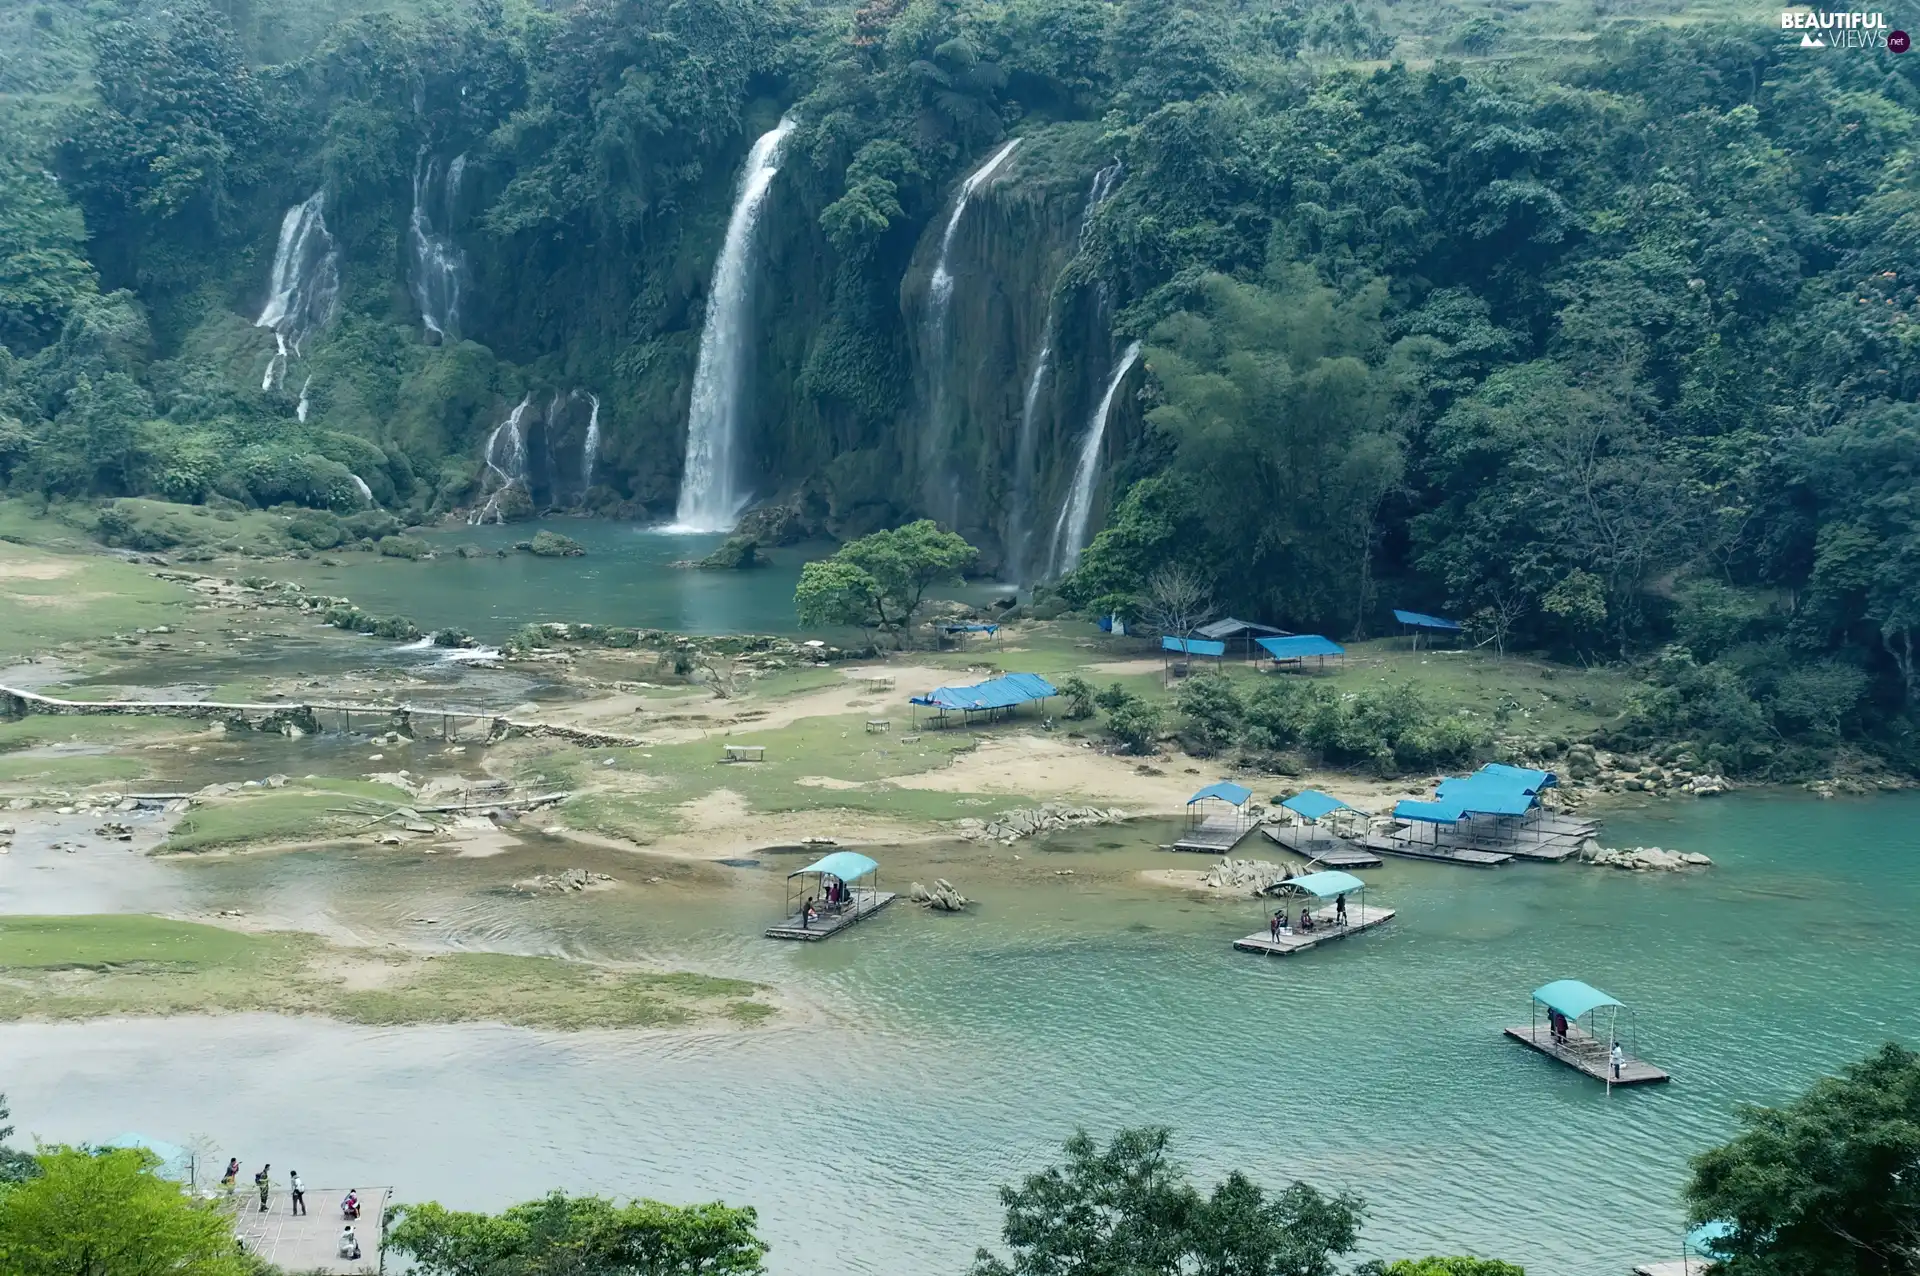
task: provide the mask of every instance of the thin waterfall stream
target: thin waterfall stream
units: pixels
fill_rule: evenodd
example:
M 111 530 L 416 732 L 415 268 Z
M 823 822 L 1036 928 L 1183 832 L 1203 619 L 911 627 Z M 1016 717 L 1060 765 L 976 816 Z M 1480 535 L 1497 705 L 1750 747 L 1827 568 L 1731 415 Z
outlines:
M 1101 399 L 1092 416 L 1082 443 L 1071 491 L 1056 526 L 1053 538 L 1052 575 L 1057 578 L 1073 567 L 1089 539 L 1094 491 L 1098 485 L 1100 456 L 1111 411 L 1121 385 L 1141 355 L 1141 343 L 1135 340 L 1124 351 L 1114 366 Z
M 688 531 L 730 531 L 749 495 L 744 489 L 741 459 L 753 300 L 752 256 L 761 213 L 779 165 L 784 142 L 797 125 L 789 115 L 755 141 L 747 156 L 709 293 L 689 411 L 685 465 L 676 511 L 676 527 Z

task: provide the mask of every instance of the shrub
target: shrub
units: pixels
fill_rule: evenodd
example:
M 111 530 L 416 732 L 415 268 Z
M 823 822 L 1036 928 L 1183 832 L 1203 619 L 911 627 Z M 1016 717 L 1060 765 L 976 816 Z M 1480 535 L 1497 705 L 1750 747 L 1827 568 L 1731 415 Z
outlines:
M 585 556 L 586 550 L 580 543 L 567 536 L 551 531 L 544 530 L 537 533 L 527 547 L 530 552 L 538 556 L 553 557 Z
M 1214 673 L 1188 678 L 1175 693 L 1175 705 L 1186 718 L 1188 749 L 1199 756 L 1210 756 L 1231 743 L 1240 731 L 1245 707 L 1233 682 L 1222 674 Z
M 1151 753 L 1161 726 L 1161 712 L 1158 707 L 1140 698 L 1121 691 L 1122 699 L 1108 708 L 1108 726 L 1113 735 L 1133 754 Z
M 1066 718 L 1078 720 L 1094 716 L 1097 691 L 1086 679 L 1078 675 L 1072 675 L 1061 681 L 1056 688 L 1065 699 L 1067 704 Z
M 388 535 L 378 541 L 378 552 L 383 556 L 412 560 L 418 560 L 431 554 L 430 548 L 426 542 L 416 537 L 396 535 Z
M 297 515 L 291 519 L 285 530 L 289 537 L 317 550 L 333 549 L 349 538 L 339 519 L 330 513 L 322 511 L 311 511 Z

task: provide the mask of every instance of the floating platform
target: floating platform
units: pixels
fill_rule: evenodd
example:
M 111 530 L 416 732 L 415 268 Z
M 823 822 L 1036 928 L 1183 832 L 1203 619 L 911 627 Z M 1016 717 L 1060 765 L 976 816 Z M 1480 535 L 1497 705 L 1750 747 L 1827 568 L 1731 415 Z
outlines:
M 1640 1264 L 1633 1269 L 1635 1276 L 1704 1276 L 1716 1266 L 1711 1259 L 1700 1259 L 1673 1260 Z
M 356 1189 L 361 1203 L 361 1213 L 354 1225 L 362 1257 L 357 1260 L 339 1258 L 338 1241 L 344 1221 L 338 1204 L 348 1191 L 343 1188 L 308 1188 L 303 1195 L 309 1214 L 292 1215 L 289 1192 L 279 1187 L 270 1192 L 268 1212 L 259 1212 L 257 1194 L 246 1190 L 248 1183 L 239 1183 L 233 1198 L 235 1232 L 245 1251 L 289 1272 L 326 1273 L 330 1276 L 357 1276 L 378 1272 L 383 1235 L 383 1218 L 392 1190 L 382 1187 Z
M 1612 1078 L 1607 1044 L 1573 1023 L 1569 1025 L 1566 1045 L 1561 1045 L 1553 1041 L 1549 1025 L 1541 1024 L 1505 1028 L 1506 1035 L 1596 1080 L 1619 1086 L 1665 1083 L 1671 1079 L 1668 1073 L 1631 1055 L 1627 1055 L 1618 1078 Z
M 849 893 L 853 897 L 842 911 L 835 913 L 818 913 L 810 923 L 805 921 L 803 913 L 796 913 L 781 922 L 767 928 L 764 934 L 770 938 L 805 941 L 823 940 L 852 926 L 878 912 L 896 898 L 896 892 L 860 890 Z
M 1322 944 L 1345 938 L 1389 921 L 1396 915 L 1394 910 L 1363 905 L 1357 905 L 1349 909 L 1349 922 L 1343 927 L 1335 921 L 1335 907 L 1329 906 L 1311 914 L 1317 926 L 1312 933 L 1303 933 L 1296 928 L 1292 934 L 1281 934 L 1276 938 L 1265 929 L 1235 941 L 1233 946 L 1237 950 L 1275 956 L 1285 956 L 1309 950 Z
M 1348 839 L 1308 826 L 1262 824 L 1259 831 L 1270 841 L 1284 849 L 1325 867 L 1343 869 L 1381 867 L 1382 859 Z
M 1171 844 L 1175 851 L 1223 855 L 1229 852 L 1252 831 L 1253 826 L 1242 817 L 1226 815 L 1212 815 L 1186 831 Z
M 1370 833 L 1363 842 L 1364 848 L 1384 854 L 1485 868 L 1498 867 L 1512 862 L 1514 856 L 1510 853 L 1489 851 L 1398 837 L 1388 833 Z

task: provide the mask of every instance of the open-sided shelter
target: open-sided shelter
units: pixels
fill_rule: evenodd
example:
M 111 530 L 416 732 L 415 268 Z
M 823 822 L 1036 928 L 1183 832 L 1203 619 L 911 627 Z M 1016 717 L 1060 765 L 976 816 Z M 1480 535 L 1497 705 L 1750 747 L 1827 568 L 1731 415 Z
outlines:
M 854 851 L 840 849 L 786 876 L 786 918 L 766 930 L 767 937 L 806 940 L 822 939 L 861 920 L 893 901 L 895 894 L 878 889 L 878 864 L 872 858 Z
M 1612 996 L 1580 980 L 1560 979 L 1534 989 L 1531 1000 L 1533 1016 L 1528 1026 L 1506 1028 L 1506 1035 L 1611 1086 L 1666 1082 L 1669 1074 L 1646 1063 L 1637 1056 L 1637 1023 L 1632 1011 Z M 1626 1014 L 1625 1033 L 1621 1032 L 1623 1010 Z
M 1010 715 L 1017 706 L 1036 700 L 1042 701 L 1059 693 L 1051 683 L 1039 675 L 1030 673 L 1014 673 L 969 686 L 937 688 L 920 696 L 910 697 L 910 705 L 934 708 L 939 725 L 946 726 L 948 713 L 960 713 L 969 726 L 979 718 L 990 721 Z
M 1327 658 L 1344 656 L 1345 648 L 1322 635 L 1309 634 L 1257 639 L 1257 644 L 1272 659 L 1275 668 L 1300 669 L 1308 659 L 1315 660 L 1318 667 L 1323 667 Z
M 1392 610 L 1395 619 L 1412 638 L 1413 649 L 1418 650 L 1423 635 L 1431 639 L 1435 637 L 1459 637 L 1465 630 L 1460 622 L 1423 613 L 1396 608 Z

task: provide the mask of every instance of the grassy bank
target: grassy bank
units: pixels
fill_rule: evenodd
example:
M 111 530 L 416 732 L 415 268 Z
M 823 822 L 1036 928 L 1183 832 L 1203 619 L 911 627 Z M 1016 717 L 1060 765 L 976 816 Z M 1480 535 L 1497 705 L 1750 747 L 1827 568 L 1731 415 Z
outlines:
M 252 934 L 144 915 L 11 917 L 0 921 L 0 1021 L 91 1018 L 247 1011 L 321 1015 L 359 1024 L 400 1025 L 486 1021 L 561 1030 L 760 1024 L 775 1014 L 757 983 L 679 972 L 629 971 L 552 958 L 489 953 L 407 954 L 335 947 L 312 935 L 288 933 Z

